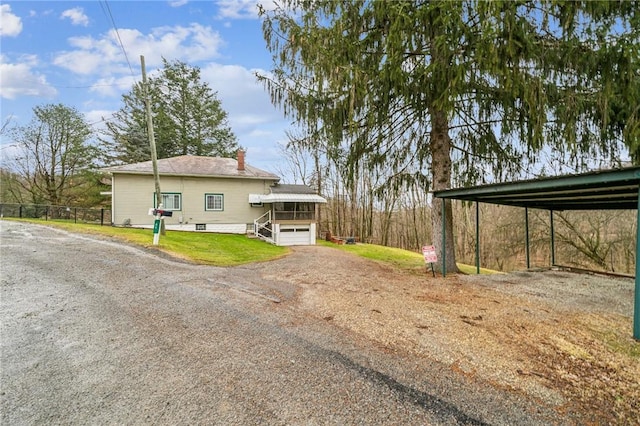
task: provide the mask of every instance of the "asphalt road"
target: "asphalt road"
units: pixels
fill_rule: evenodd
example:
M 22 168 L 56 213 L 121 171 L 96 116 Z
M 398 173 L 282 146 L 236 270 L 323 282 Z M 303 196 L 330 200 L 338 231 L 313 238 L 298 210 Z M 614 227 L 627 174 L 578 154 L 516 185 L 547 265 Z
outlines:
M 263 287 L 252 285 L 251 271 L 188 265 L 103 239 L 96 239 L 30 224 L 0 221 L 1 272 L 0 315 L 1 323 L 0 404 L 2 425 L 45 424 L 438 424 L 546 424 L 551 414 L 525 398 L 456 377 L 445 367 L 414 361 L 356 341 L 325 324 L 296 318 L 295 313 L 280 307 Z

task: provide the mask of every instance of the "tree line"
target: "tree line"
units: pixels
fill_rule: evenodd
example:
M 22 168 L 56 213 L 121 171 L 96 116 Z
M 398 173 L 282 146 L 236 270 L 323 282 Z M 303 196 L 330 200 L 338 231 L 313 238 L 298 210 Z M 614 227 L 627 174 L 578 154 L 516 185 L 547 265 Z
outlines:
M 0 199 L 4 202 L 57 205 L 71 205 L 89 207 L 105 202 L 99 192 L 109 188 L 97 170 L 105 166 L 147 161 L 151 159 L 145 108 L 146 97 L 142 82 L 137 82 L 122 98 L 122 107 L 110 117 L 104 118 L 105 129 L 96 132 L 81 113 L 74 107 L 61 104 L 49 104 L 34 107 L 32 121 L 27 125 L 11 128 L 6 125 L 2 128 L 3 136 L 12 139 L 15 152 L 0 169 L 2 184 Z M 178 61 L 171 62 L 164 59 L 162 69 L 148 81 L 148 91 L 152 109 L 158 158 L 166 158 L 178 155 L 193 155 L 235 157 L 239 144 L 227 121 L 227 114 L 215 92 L 201 78 L 200 69 Z

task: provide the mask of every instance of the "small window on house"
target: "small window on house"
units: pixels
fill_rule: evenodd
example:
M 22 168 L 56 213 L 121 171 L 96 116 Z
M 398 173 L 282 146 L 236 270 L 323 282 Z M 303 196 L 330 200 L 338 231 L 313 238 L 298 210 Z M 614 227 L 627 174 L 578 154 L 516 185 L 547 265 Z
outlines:
M 166 210 L 176 211 L 181 210 L 181 193 L 162 193 L 162 199 L 163 209 Z M 156 207 L 156 197 L 154 192 L 154 207 Z
M 205 211 L 224 211 L 224 198 L 223 194 L 205 194 Z

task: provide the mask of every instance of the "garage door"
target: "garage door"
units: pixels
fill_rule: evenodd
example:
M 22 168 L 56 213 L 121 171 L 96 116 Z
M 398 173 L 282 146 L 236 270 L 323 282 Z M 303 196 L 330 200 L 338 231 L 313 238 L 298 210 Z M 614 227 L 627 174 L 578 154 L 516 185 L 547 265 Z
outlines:
M 281 225 L 279 235 L 279 245 L 283 246 L 298 245 L 309 245 L 311 235 L 309 226 L 299 226 Z

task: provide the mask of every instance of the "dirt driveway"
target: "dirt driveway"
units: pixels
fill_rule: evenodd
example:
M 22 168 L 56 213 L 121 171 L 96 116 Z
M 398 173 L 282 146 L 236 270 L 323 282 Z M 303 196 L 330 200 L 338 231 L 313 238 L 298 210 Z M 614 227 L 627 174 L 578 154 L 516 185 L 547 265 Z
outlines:
M 371 294 L 393 294 L 393 272 L 328 248 L 302 248 L 277 261 L 232 268 L 195 265 L 164 256 L 157 251 L 128 245 L 107 237 L 84 236 L 35 225 L 0 220 L 0 424 L 199 424 L 242 425 L 252 424 L 421 425 L 572 425 L 580 422 L 574 411 L 560 416 L 553 410 L 558 404 L 540 404 L 537 399 L 508 387 L 493 386 L 481 377 L 435 361 L 437 356 L 417 351 L 386 332 L 385 319 L 373 316 L 390 314 L 377 300 L 372 312 L 366 305 Z M 332 305 L 331 289 L 351 297 L 352 292 L 363 293 L 360 309 L 348 324 L 349 306 Z M 431 320 L 424 317 L 417 330 L 427 332 Z M 408 275 L 406 292 L 415 292 L 414 285 Z M 365 333 L 367 325 L 384 330 L 370 334 Z M 344 284 L 353 275 L 360 283 Z
M 640 344 L 632 339 L 633 280 L 559 271 L 522 272 L 492 276 L 469 276 L 457 275 L 435 278 L 420 272 L 408 273 L 331 248 L 317 246 L 295 248 L 291 255 L 277 261 L 241 267 L 259 274 L 261 285 L 284 305 L 302 314 L 318 318 L 375 342 L 387 350 L 424 359 L 442 362 L 455 372 L 537 398 L 545 405 L 555 407 L 559 414 L 572 414 L 588 424 L 640 424 Z
M 298 247 L 283 259 L 233 268 L 202 267 L 160 257 L 158 252 L 95 239 L 29 225 L 7 223 L 2 245 L 2 293 L 0 300 L 2 347 L 0 414 L 31 420 L 5 423 L 86 424 L 86 415 L 103 415 L 93 423 L 155 423 L 188 422 L 185 413 L 208 424 L 255 424 L 257 419 L 279 419 L 285 424 L 324 424 L 338 410 L 359 424 L 427 423 L 422 418 L 434 418 L 433 424 L 640 424 L 640 344 L 632 339 L 633 281 L 557 271 L 433 278 L 418 267 L 415 273 L 404 272 L 328 247 Z M 31 379 L 37 386 L 25 386 Z

